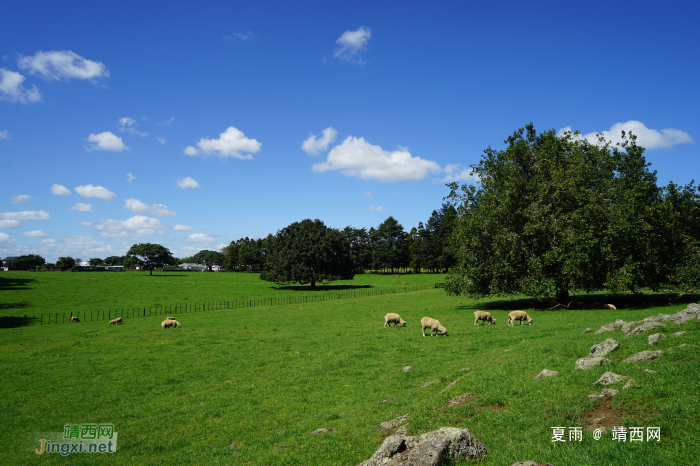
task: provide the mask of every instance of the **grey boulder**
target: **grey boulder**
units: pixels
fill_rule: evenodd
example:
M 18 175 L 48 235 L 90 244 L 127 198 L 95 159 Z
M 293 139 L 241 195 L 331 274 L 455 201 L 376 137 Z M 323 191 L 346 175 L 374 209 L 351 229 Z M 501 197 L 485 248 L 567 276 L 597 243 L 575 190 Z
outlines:
M 621 362 L 640 362 L 647 361 L 655 359 L 665 351 L 662 350 L 658 350 L 654 351 L 643 351 L 630 356 Z
M 618 383 L 631 378 L 628 376 L 622 376 L 609 371 L 606 371 L 593 385 L 608 385 Z
M 666 325 L 659 322 L 646 322 L 630 330 L 629 335 L 639 335 L 645 333 L 646 331 L 661 327 L 666 328 Z
M 594 345 L 590 348 L 590 357 L 603 357 L 615 350 L 619 347 L 619 342 L 611 338 L 609 338 L 598 344 Z
M 576 369 L 587 370 L 596 367 L 609 364 L 612 362 L 604 357 L 588 357 L 586 358 L 581 358 L 576 361 L 575 366 Z
M 363 462 L 358 466 L 396 466 L 403 465 L 426 466 L 440 466 L 446 461 L 454 461 L 478 459 L 488 455 L 486 448 L 470 433 L 469 429 L 462 429 L 451 427 L 442 427 L 441 429 L 416 436 L 409 437 L 402 435 L 392 435 L 386 438 L 379 449 L 367 460 Z
M 664 334 L 660 333 L 655 333 L 657 334 L 650 335 L 648 338 L 648 342 L 649 346 L 652 346 L 656 344 L 661 339 L 666 337 Z
M 537 380 L 546 377 L 550 377 L 558 375 L 558 371 L 552 371 L 545 369 L 541 371 L 532 379 Z

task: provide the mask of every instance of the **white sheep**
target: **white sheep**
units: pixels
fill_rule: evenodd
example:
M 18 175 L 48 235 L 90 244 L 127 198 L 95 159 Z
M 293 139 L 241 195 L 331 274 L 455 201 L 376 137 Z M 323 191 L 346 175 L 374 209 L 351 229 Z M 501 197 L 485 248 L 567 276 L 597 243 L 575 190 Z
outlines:
M 424 332 L 426 328 L 431 328 L 431 335 L 435 337 L 435 332 L 438 332 L 446 336 L 447 332 L 446 328 L 442 326 L 438 320 L 428 317 L 424 317 L 421 319 L 422 333 L 425 338 L 425 334 Z
M 177 320 L 171 319 L 167 319 L 161 323 L 162 328 L 164 329 L 170 327 L 181 327 L 181 325 Z
M 525 311 L 516 310 L 509 313 L 508 325 L 512 326 L 514 325 L 514 321 L 519 320 L 521 325 L 523 320 L 527 321 L 528 325 L 532 325 L 532 320 Z
M 177 320 L 173 317 L 169 316 L 165 318 L 167 319 L 165 320 Z
M 384 328 L 387 328 L 387 326 L 392 326 L 389 324 L 394 323 L 394 327 L 398 326 L 396 325 L 406 326 L 406 323 L 398 314 L 394 313 L 387 313 L 385 316 L 385 323 Z
M 481 311 L 475 311 L 474 314 L 475 318 L 474 325 L 477 325 L 477 322 L 480 320 L 484 321 L 484 326 L 486 322 L 496 324 L 496 319 L 492 317 L 490 313 L 489 312 Z
M 71 323 L 79 323 L 80 321 L 78 317 L 76 316 L 72 316 L 70 320 Z
M 117 317 L 109 322 L 109 325 L 122 325 L 123 323 L 122 317 Z
M 616 310 L 616 307 L 612 304 L 605 304 L 604 308 L 605 307 L 607 309 Z

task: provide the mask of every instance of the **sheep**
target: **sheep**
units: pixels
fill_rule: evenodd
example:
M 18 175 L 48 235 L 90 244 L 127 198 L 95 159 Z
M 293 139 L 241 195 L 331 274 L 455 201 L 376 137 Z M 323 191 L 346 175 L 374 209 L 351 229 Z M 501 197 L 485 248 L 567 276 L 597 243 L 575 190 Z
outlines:
M 78 317 L 76 316 L 72 316 L 70 320 L 71 323 L 79 323 L 80 321 Z
M 446 336 L 448 335 L 446 328 L 442 326 L 438 320 L 433 319 L 429 317 L 424 317 L 421 319 L 422 333 L 425 338 L 425 334 L 424 332 L 426 328 L 431 328 L 431 335 L 435 337 L 435 332 L 438 332 Z
M 528 322 L 528 325 L 532 325 L 532 320 L 525 311 L 516 310 L 509 313 L 508 325 L 513 326 L 515 320 L 519 320 L 521 326 L 524 319 Z
M 605 309 L 617 310 L 616 309 L 616 307 L 612 304 L 605 304 Z
M 486 322 L 496 324 L 496 319 L 492 317 L 490 313 L 489 312 L 481 311 L 475 311 L 474 314 L 475 318 L 474 325 L 477 325 L 477 322 L 480 320 L 484 321 L 484 326 Z
M 394 313 L 387 313 L 385 316 L 385 323 L 384 328 L 387 328 L 387 326 L 392 326 L 389 324 L 394 323 L 394 327 L 398 326 L 396 325 L 406 326 L 406 323 L 398 314 Z
M 173 317 L 169 316 L 165 318 L 167 319 L 165 320 L 177 320 Z
M 177 320 L 171 319 L 167 319 L 161 323 L 162 328 L 164 329 L 170 327 L 181 327 L 181 325 Z
M 109 325 L 122 325 L 123 323 L 122 317 L 117 317 L 109 322 Z

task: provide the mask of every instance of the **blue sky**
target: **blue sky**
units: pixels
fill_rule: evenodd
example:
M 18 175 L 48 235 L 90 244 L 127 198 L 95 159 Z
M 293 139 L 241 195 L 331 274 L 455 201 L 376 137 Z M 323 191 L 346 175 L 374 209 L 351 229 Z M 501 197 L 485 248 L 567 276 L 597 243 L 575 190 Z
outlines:
M 699 8 L 692 2 L 588 2 L 575 5 L 556 2 L 186 2 L 57 3 L 24 1 L 7 4 L 0 21 L 0 255 L 38 253 L 51 262 L 64 255 L 83 258 L 123 255 L 134 242 L 160 242 L 180 258 L 205 249 L 217 249 L 237 238 L 265 236 L 298 220 L 319 218 L 331 227 L 376 227 L 391 214 L 408 230 L 441 206 L 448 180 L 470 181 L 468 166 L 477 163 L 486 147 L 501 149 L 510 133 L 532 121 L 539 131 L 566 128 L 618 138 L 620 129 L 634 130 L 662 184 L 699 179 L 700 95 L 698 88 L 700 45 L 695 24 Z

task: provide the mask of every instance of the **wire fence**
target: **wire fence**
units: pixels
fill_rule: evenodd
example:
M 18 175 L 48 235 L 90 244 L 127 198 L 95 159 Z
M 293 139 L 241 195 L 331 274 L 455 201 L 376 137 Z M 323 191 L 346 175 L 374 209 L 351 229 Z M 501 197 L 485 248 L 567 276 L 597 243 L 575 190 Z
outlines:
M 288 305 L 328 301 L 353 298 L 399 294 L 407 292 L 438 288 L 440 284 L 434 284 L 375 289 L 340 291 L 315 295 L 226 300 L 211 302 L 161 305 L 100 310 L 42 314 L 38 315 L 26 315 L 0 317 L 0 328 L 5 328 L 36 325 L 44 325 L 68 323 L 77 318 L 78 322 L 109 321 L 121 317 L 122 319 L 166 315 L 171 315 L 218 310 L 250 308 L 265 306 Z

